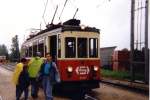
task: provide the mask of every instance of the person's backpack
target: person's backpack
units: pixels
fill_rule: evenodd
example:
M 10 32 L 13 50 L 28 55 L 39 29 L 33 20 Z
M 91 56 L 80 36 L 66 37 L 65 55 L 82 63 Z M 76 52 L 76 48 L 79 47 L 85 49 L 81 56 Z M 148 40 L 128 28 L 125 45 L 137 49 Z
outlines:
M 30 83 L 29 79 L 29 75 L 26 67 L 24 65 L 22 72 L 20 73 L 19 80 L 19 85 L 23 88 L 27 88 L 29 85 L 29 81 Z
M 55 65 L 55 62 L 51 62 L 50 74 L 49 77 L 50 75 L 50 80 L 52 83 L 53 84 L 59 83 L 60 82 L 60 78 L 59 73 Z

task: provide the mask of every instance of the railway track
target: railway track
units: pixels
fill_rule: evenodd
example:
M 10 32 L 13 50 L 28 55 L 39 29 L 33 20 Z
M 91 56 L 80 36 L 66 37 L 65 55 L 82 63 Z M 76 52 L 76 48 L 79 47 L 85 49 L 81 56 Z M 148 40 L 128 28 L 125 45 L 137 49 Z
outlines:
M 149 86 L 142 83 L 138 83 L 134 82 L 130 83 L 132 82 L 124 83 L 118 80 L 117 81 L 111 80 L 106 80 L 104 79 L 100 81 L 102 82 L 102 83 L 114 86 L 124 89 L 126 89 L 134 92 L 141 93 L 145 95 L 149 95 Z
M 87 100 L 99 100 L 94 97 L 87 94 L 86 93 L 84 99 Z
M 2 67 L 10 71 L 13 71 L 15 67 L 16 63 L 10 63 L 6 64 L 1 64 L 0 67 Z

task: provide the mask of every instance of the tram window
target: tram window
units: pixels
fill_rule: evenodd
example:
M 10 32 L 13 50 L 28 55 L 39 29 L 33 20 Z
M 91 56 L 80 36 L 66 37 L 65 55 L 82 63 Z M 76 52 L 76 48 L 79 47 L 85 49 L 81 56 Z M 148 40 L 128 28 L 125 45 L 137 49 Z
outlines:
M 37 45 L 33 45 L 33 56 L 36 56 L 37 49 Z
M 32 47 L 33 46 L 29 47 L 29 57 L 33 56 L 32 55 Z
M 64 40 L 66 41 L 65 44 L 65 57 L 68 58 L 74 58 L 76 55 L 76 46 L 75 42 L 76 44 L 76 39 L 72 37 L 68 37 Z
M 89 57 L 98 57 L 98 39 L 94 38 L 90 38 L 92 39 L 89 39 Z
M 81 58 L 86 58 L 87 56 L 87 38 L 78 38 L 78 46 L 77 44 L 78 48 L 78 57 Z
M 44 57 L 44 43 L 40 43 L 38 46 L 38 50 L 41 54 L 42 57 Z
M 58 35 L 58 56 L 60 59 L 61 55 L 61 42 L 60 35 Z
M 25 56 L 28 57 L 29 52 L 28 47 L 25 51 Z

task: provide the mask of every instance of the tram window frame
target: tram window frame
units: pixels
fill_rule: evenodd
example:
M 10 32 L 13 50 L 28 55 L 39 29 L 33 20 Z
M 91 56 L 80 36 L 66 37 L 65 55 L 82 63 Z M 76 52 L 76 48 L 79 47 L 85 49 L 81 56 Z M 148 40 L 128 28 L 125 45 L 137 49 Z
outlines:
M 66 58 L 75 58 L 76 57 L 76 38 L 75 37 L 67 37 L 65 38 L 65 56 Z M 73 48 L 72 51 L 68 47 L 70 47 L 68 46 L 70 44 L 72 43 L 72 47 Z M 70 43 L 69 43 L 70 42 Z M 68 44 L 68 45 L 67 44 Z
M 92 58 L 97 58 L 98 56 L 98 38 L 89 38 L 89 57 Z M 93 39 L 93 43 L 92 42 Z M 93 45 L 93 48 L 92 46 Z M 92 51 L 92 49 L 93 49 L 93 50 Z
M 88 45 L 87 47 L 87 40 L 89 39 L 85 38 L 77 38 L 77 47 L 78 53 L 77 51 L 78 57 L 79 58 L 87 58 L 88 56 L 87 49 Z

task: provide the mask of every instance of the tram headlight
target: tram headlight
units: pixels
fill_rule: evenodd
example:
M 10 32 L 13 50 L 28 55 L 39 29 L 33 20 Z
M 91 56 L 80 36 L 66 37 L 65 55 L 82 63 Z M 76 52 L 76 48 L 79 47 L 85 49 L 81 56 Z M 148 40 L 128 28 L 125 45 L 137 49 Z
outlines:
M 94 66 L 94 71 L 98 71 L 98 66 Z
M 68 66 L 67 71 L 69 72 L 73 72 L 73 68 L 70 66 Z

